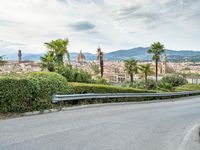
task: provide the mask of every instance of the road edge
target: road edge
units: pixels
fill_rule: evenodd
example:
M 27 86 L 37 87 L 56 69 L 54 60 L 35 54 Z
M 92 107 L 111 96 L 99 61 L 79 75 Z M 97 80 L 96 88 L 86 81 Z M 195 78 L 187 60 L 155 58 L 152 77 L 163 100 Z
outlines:
M 180 98 L 169 99 L 157 100 L 146 101 L 134 102 L 126 102 L 110 103 L 106 103 L 94 104 L 84 105 L 74 106 L 66 107 L 55 109 L 51 109 L 40 111 L 26 112 L 21 114 L 23 115 L 20 116 L 31 116 L 43 114 L 58 112 L 65 111 L 81 109 L 90 108 L 100 107 L 107 106 L 121 105 L 140 104 L 156 103 L 167 102 L 171 102 L 176 101 L 187 100 L 185 99 L 189 97 L 182 97 Z M 190 98 L 194 98 L 199 96 L 190 96 Z

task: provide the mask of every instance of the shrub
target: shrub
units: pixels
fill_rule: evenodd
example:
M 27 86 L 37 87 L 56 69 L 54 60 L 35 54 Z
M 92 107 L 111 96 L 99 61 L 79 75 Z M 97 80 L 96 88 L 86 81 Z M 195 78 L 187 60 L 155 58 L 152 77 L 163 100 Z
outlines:
M 61 94 L 65 92 L 67 85 L 67 80 L 62 76 L 56 73 L 44 72 L 34 72 L 27 74 L 27 77 L 38 82 L 38 83 L 40 87 L 40 91 L 39 93 L 40 97 L 46 97 L 50 96 L 50 97 L 54 94 Z
M 75 82 L 90 83 L 92 78 L 90 74 L 87 72 L 82 70 L 76 69 L 74 69 L 74 82 Z
M 49 108 L 51 107 L 51 99 L 52 95 L 58 93 L 62 93 L 67 90 L 67 82 L 65 78 L 60 75 L 55 73 L 43 72 L 36 72 L 34 73 L 22 74 L 18 76 L 2 77 L 0 77 L 0 112 L 22 112 L 26 111 L 39 110 Z
M 164 76 L 160 81 L 161 85 L 163 83 L 168 83 L 172 85 L 174 87 L 181 86 L 179 85 L 184 85 L 188 83 L 186 79 L 183 77 L 179 75 L 175 74 L 171 74 Z
M 68 93 L 72 94 L 76 94 L 91 93 L 150 93 L 154 92 L 154 91 L 138 89 L 122 87 L 118 86 L 105 85 L 101 84 L 93 84 L 77 83 L 71 83 L 68 85 L 71 85 L 71 91 Z
M 132 82 L 126 82 L 121 86 L 126 87 L 130 87 L 134 88 L 143 89 L 145 88 L 145 84 L 144 80 L 136 80 Z M 148 79 L 147 83 L 148 87 L 146 87 L 150 90 L 155 90 L 157 88 L 156 83 L 156 81 L 152 79 Z
M 173 91 L 175 89 L 171 83 L 165 82 L 160 82 L 158 85 L 158 89 L 159 89 L 163 91 L 170 92 L 168 91 Z
M 156 81 L 152 79 L 148 79 L 147 83 L 148 87 L 148 89 L 153 90 L 157 89 L 157 85 Z
M 68 80 L 66 81 L 73 82 L 78 82 L 87 83 L 91 82 L 91 75 L 87 72 L 80 69 L 72 68 L 74 67 L 67 65 L 69 66 L 61 66 L 57 67 L 56 72 L 60 74 L 66 78 Z
M 37 100 L 37 93 L 40 89 L 38 84 L 32 80 L 23 78 L 18 79 L 20 78 L 5 77 L 1 77 L 0 80 L 0 110 L 1 112 L 16 111 L 14 112 L 25 111 L 31 109 L 30 107 L 32 106 L 35 100 Z
M 58 66 L 56 69 L 56 71 L 59 75 L 60 74 L 66 78 L 68 80 L 66 81 L 73 82 L 74 80 L 74 72 L 71 65 L 70 67 L 69 65 L 67 66 L 60 65 L 62 66 Z

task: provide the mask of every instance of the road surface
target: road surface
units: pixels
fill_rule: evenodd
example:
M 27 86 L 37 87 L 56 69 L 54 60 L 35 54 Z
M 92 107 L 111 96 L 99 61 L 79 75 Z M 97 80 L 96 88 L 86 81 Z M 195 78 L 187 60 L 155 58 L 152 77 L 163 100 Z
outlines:
M 186 138 L 189 134 L 188 134 L 194 126 L 200 124 L 200 97 L 188 97 L 178 101 L 156 103 L 142 104 L 125 103 L 123 104 L 111 104 L 80 109 L 70 110 L 61 112 L 11 119 L 0 121 L 0 150 L 181 150 L 185 149 L 184 146 L 187 145 Z

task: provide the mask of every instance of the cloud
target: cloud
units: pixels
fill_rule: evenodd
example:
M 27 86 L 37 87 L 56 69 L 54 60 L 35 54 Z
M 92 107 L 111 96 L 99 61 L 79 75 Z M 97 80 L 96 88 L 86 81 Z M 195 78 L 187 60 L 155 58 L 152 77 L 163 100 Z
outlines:
M 3 54 L 16 53 L 17 50 L 21 48 L 25 48 L 26 46 L 26 44 L 22 43 L 14 42 L 10 41 L 0 40 L 0 55 Z
M 116 49 L 122 49 L 139 46 L 149 46 L 154 41 L 160 41 L 164 43 L 167 48 L 180 49 L 200 49 L 199 37 L 200 33 L 199 27 L 200 25 L 200 15 L 199 10 L 200 0 L 164 0 L 160 1 L 156 0 L 130 0 L 126 1 L 122 0 L 30 0 L 26 1 L 22 0 L 7 0 L 3 1 L 0 1 L 0 37 L 4 42 L 0 41 L 1 46 L 0 52 L 2 52 L 2 44 L 4 47 L 9 47 L 9 51 L 15 51 L 20 48 L 32 53 L 40 53 L 46 50 L 43 43 L 58 38 L 69 38 L 70 42 L 69 51 L 78 51 L 81 49 L 85 49 L 85 51 L 91 51 L 100 45 L 105 52 L 106 52 Z M 23 43 L 21 45 L 16 43 Z
M 0 19 L 0 26 L 7 27 L 12 27 L 17 23 L 15 22 L 14 22 L 7 20 Z
M 83 21 L 85 22 L 80 22 L 70 25 L 71 28 L 76 31 L 80 31 L 91 30 L 95 28 L 95 25 L 87 21 Z

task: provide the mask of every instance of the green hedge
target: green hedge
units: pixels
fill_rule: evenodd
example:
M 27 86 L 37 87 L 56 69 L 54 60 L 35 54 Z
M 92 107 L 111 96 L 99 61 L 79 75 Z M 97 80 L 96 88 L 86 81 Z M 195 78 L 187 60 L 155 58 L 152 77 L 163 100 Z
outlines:
M 156 91 L 147 90 L 137 89 L 132 88 L 128 88 L 117 86 L 106 85 L 98 84 L 94 84 L 78 83 L 69 83 L 70 87 L 71 85 L 71 91 L 70 89 L 69 93 L 74 94 L 92 93 L 151 93 Z
M 51 107 L 51 98 L 53 94 L 58 94 L 62 93 L 67 90 L 67 82 L 65 78 L 60 75 L 55 73 L 43 72 L 34 72 L 36 73 L 32 73 L 16 75 L 8 77 L 2 76 L 4 77 L 0 77 L 0 112 L 21 112 L 46 109 Z

